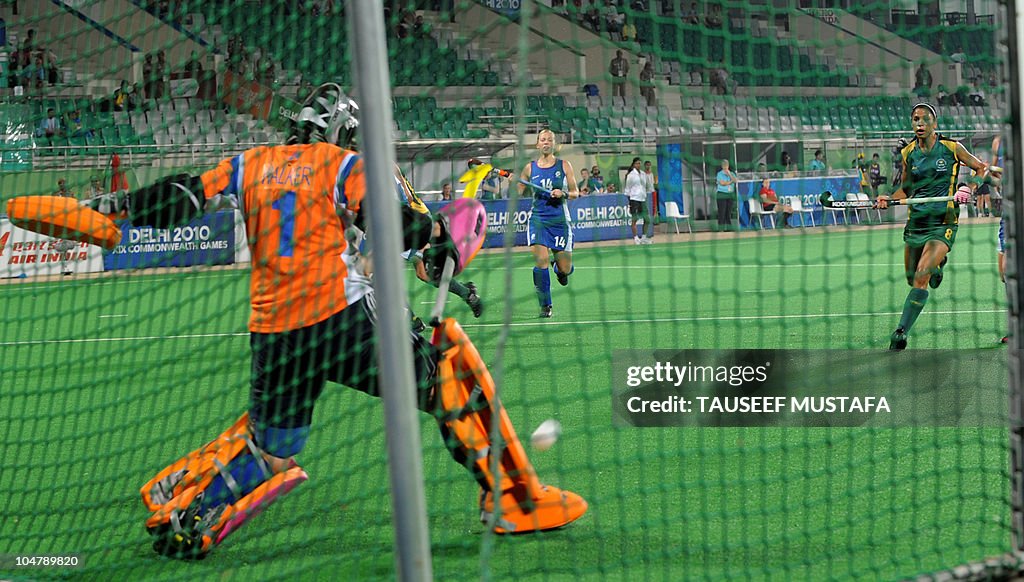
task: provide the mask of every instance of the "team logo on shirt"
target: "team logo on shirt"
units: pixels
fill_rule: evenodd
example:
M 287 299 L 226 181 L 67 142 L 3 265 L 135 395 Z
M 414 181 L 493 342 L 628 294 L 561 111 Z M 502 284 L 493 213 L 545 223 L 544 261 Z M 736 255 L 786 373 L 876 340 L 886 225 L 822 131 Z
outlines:
M 941 158 L 936 161 L 935 168 L 937 172 L 946 172 L 948 169 L 946 159 Z
M 556 178 L 561 178 L 562 176 L 562 172 L 558 170 L 556 170 L 555 175 Z

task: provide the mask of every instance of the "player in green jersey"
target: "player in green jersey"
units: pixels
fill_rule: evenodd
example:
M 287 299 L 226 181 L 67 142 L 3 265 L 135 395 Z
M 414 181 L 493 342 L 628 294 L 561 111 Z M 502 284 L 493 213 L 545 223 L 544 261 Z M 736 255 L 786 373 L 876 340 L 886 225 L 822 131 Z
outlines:
M 960 143 L 937 133 L 937 111 L 931 104 L 919 103 L 912 108 L 912 124 L 916 138 L 900 151 L 903 167 L 901 187 L 892 195 L 892 199 L 948 197 L 948 201 L 908 205 L 908 220 L 904 232 L 904 258 L 907 281 L 912 288 L 906 300 L 898 326 L 891 336 L 890 350 L 898 351 L 906 348 L 908 334 L 926 304 L 930 288 L 936 289 L 942 282 L 942 269 L 955 240 L 958 225 L 959 205 L 970 201 L 970 188 L 959 188 L 961 166 L 966 166 L 990 183 L 996 183 L 996 178 L 987 165 L 974 156 Z M 878 208 L 886 208 L 889 198 L 878 196 Z

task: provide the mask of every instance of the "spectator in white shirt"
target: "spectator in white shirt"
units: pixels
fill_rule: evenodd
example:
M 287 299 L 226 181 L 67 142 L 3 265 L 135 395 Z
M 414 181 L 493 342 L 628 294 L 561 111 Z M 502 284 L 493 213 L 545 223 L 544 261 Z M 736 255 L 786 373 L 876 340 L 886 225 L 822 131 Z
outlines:
M 637 156 L 633 161 L 630 169 L 627 173 L 625 179 L 624 192 L 629 200 L 629 207 L 631 218 L 631 227 L 635 244 L 653 244 L 653 227 L 648 209 L 648 199 L 647 180 L 644 173 L 641 169 L 641 159 Z M 644 223 L 644 230 L 649 232 L 648 236 L 638 235 L 637 222 L 642 219 Z

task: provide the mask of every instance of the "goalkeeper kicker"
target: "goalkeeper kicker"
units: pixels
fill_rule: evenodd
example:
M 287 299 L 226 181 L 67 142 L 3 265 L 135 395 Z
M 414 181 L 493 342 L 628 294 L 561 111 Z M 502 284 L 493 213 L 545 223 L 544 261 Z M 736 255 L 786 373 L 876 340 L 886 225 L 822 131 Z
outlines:
M 202 558 L 247 521 L 309 478 L 296 459 L 310 435 L 314 405 L 329 380 L 378 397 L 376 369 L 376 306 L 370 280 L 356 269 L 346 269 L 343 214 L 361 215 L 365 188 L 361 157 L 350 148 L 358 126 L 355 103 L 335 84 L 324 84 L 305 100 L 285 145 L 253 148 L 199 176 L 177 175 L 131 193 L 128 212 L 133 224 L 168 228 L 203 214 L 207 201 L 221 195 L 242 208 L 252 253 L 250 336 L 252 364 L 250 409 L 219 436 L 164 468 L 141 488 L 142 500 L 151 514 L 145 523 L 158 553 L 177 558 Z M 494 381 L 476 348 L 457 322 L 450 318 L 439 321 L 429 345 L 419 334 L 410 333 L 418 382 L 418 407 L 435 418 L 451 456 L 468 470 L 480 486 L 480 518 L 498 533 L 527 533 L 558 528 L 581 518 L 588 506 L 580 495 L 540 483 L 506 412 L 496 406 Z M 459 206 L 469 217 L 453 214 L 440 218 L 441 229 L 431 229 L 430 252 L 423 255 L 428 272 L 460 272 L 484 242 L 479 203 Z M 492 427 L 500 433 L 505 446 L 491 446 Z M 408 249 L 417 243 L 405 240 Z

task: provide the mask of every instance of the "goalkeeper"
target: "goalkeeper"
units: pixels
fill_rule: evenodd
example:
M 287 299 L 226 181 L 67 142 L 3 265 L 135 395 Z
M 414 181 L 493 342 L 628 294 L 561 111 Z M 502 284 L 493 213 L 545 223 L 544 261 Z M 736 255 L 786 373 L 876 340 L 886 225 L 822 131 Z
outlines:
M 970 189 L 966 186 L 957 187 L 961 166 L 966 165 L 989 183 L 996 181 L 990 174 L 988 166 L 976 158 L 960 143 L 937 133 L 937 111 L 931 104 L 919 103 L 912 108 L 911 119 L 916 138 L 899 151 L 903 165 L 901 187 L 893 194 L 892 199 L 914 198 L 947 197 L 949 201 L 923 203 L 908 207 L 908 221 L 904 231 L 904 262 L 907 282 L 912 288 L 906 299 L 898 326 L 891 336 L 889 350 L 900 351 L 906 348 L 910 331 L 925 305 L 929 296 L 928 288 L 937 289 L 943 280 L 943 268 L 955 241 L 958 225 L 959 205 L 969 202 L 971 197 Z M 879 209 L 886 209 L 889 198 L 880 195 L 877 199 Z
M 140 489 L 144 504 L 152 513 L 145 523 L 158 553 L 175 558 L 201 558 L 247 521 L 309 478 L 296 461 L 310 434 L 315 403 L 329 380 L 377 397 L 375 302 L 369 278 L 346 251 L 343 214 L 360 221 L 365 188 L 362 158 L 350 148 L 358 125 L 357 107 L 336 84 L 324 84 L 306 99 L 285 145 L 253 148 L 198 176 L 176 175 L 129 194 L 129 215 L 133 224 L 169 228 L 203 214 L 206 200 L 221 196 L 236 202 L 243 215 L 252 253 L 250 334 L 251 356 L 250 406 L 248 412 L 215 439 L 164 468 Z M 480 500 L 481 518 L 499 533 L 531 532 L 561 527 L 583 516 L 588 504 L 575 493 L 540 484 L 506 413 L 494 410 L 494 383 L 473 344 L 454 320 L 446 319 L 435 332 L 433 345 L 411 332 L 419 408 L 434 415 L 452 457 L 468 469 L 482 489 Z M 441 216 L 435 224 L 419 212 L 402 212 L 406 233 L 432 233 L 425 264 L 434 271 L 450 257 L 460 263 L 460 221 Z M 506 446 L 490 447 L 489 435 L 495 422 Z

